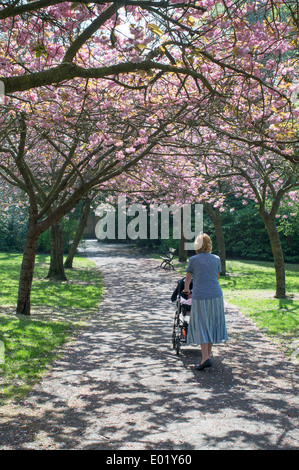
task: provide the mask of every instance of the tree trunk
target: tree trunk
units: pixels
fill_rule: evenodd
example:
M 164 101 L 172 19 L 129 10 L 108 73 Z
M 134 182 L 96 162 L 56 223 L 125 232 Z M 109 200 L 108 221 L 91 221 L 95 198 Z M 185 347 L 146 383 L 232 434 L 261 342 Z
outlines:
M 185 262 L 187 259 L 187 252 L 185 248 L 185 243 L 186 241 L 182 233 L 180 240 L 179 241 L 179 261 L 181 262 Z
M 19 286 L 18 297 L 17 304 L 16 313 L 22 315 L 30 315 L 30 298 L 34 269 L 38 238 L 39 238 L 39 233 L 37 229 L 36 223 L 29 219 L 23 255 L 22 266 L 21 266 Z
M 217 241 L 218 248 L 218 252 L 221 262 L 221 275 L 225 277 L 226 271 L 226 249 L 224 236 L 222 227 L 221 214 L 218 208 L 213 208 L 212 204 L 208 203 L 204 203 L 204 207 L 211 220 L 213 224 Z
M 269 237 L 273 255 L 276 279 L 276 291 L 275 298 L 286 298 L 285 273 L 285 268 L 284 257 L 279 235 L 276 225 L 274 220 L 264 213 L 265 214 L 261 214 Z
M 87 198 L 84 203 L 82 208 L 83 210 L 75 236 L 71 246 L 66 260 L 64 264 L 65 269 L 66 268 L 72 268 L 73 266 L 73 259 L 75 255 L 82 236 L 87 223 L 88 218 L 90 211 L 91 204 L 90 199 Z
M 60 281 L 65 281 L 67 280 L 64 269 L 63 262 L 63 238 L 61 224 L 59 221 L 51 226 L 50 230 L 51 244 L 51 253 L 50 266 L 49 271 L 46 278 L 55 280 Z
M 183 211 L 180 211 L 181 223 L 181 233 L 179 243 L 179 262 L 184 262 L 187 260 L 187 256 L 188 254 L 186 249 L 185 248 L 186 239 L 184 235 L 183 218 Z

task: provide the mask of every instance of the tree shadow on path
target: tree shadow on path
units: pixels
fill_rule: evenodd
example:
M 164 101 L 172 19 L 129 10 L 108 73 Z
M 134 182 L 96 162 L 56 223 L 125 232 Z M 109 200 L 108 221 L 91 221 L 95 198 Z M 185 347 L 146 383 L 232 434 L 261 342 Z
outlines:
M 295 378 L 297 368 L 285 359 L 251 322 L 231 306 L 227 306 L 226 314 L 229 342 L 215 348 L 213 368 L 198 372 L 193 368 L 200 360 L 199 348 L 184 346 L 179 357 L 172 349 L 171 338 L 174 310 L 170 298 L 180 275 L 160 269 L 157 261 L 145 258 L 128 248 L 89 242 L 85 254 L 94 261 L 103 274 L 106 291 L 97 315 L 92 319 L 88 329 L 82 332 L 75 343 L 68 345 L 60 359 L 55 361 L 51 370 L 21 404 L 4 411 L 0 433 L 1 448 L 12 449 L 154 450 L 245 449 L 298 449 L 298 414 Z

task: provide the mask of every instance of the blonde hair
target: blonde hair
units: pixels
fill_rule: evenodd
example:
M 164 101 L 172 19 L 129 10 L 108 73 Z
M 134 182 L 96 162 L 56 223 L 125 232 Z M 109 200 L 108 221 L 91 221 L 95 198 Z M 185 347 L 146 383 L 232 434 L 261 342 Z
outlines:
M 204 234 L 200 234 L 196 239 L 194 243 L 194 248 L 197 254 L 198 253 L 211 253 L 212 249 L 212 243 L 211 239 L 208 234 L 202 233 Z

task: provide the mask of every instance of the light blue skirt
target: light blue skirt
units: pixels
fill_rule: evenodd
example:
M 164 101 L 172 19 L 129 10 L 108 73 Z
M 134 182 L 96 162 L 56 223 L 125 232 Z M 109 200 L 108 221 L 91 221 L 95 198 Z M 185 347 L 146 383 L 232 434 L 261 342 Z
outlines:
M 198 345 L 208 343 L 220 343 L 228 340 L 225 318 L 223 296 L 210 299 L 192 299 L 191 311 L 186 343 Z

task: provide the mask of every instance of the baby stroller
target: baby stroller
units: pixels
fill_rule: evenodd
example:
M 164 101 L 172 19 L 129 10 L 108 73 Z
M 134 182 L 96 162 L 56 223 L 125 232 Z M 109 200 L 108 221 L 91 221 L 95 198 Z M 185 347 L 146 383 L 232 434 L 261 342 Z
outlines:
M 188 327 L 189 323 L 191 307 L 191 294 L 187 294 L 182 292 L 184 289 L 185 277 L 184 279 L 179 280 L 176 288 L 173 293 L 171 298 L 172 302 L 176 302 L 175 314 L 172 335 L 172 343 L 177 355 L 180 355 L 181 343 L 186 343 Z M 190 293 L 192 290 L 192 279 L 190 285 Z

